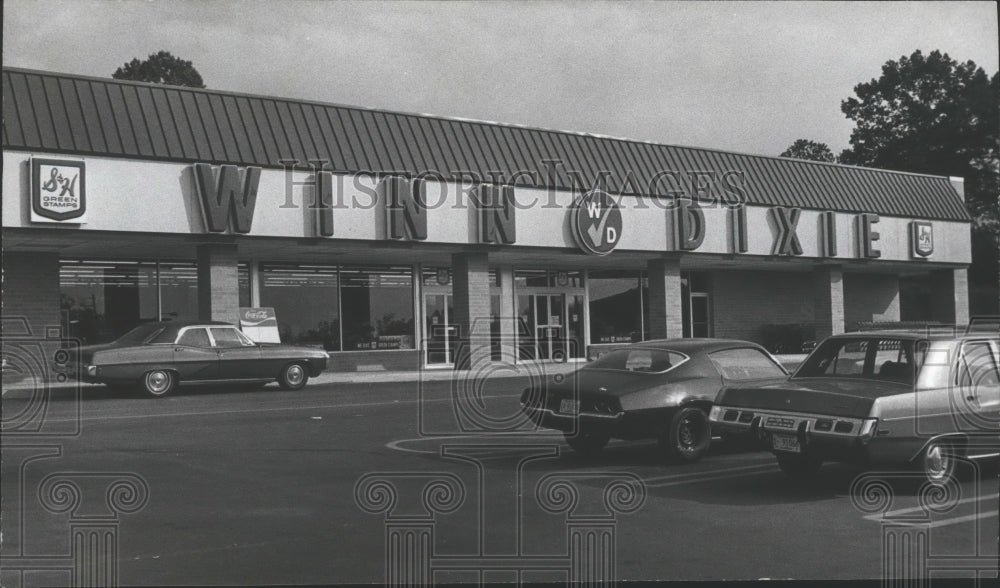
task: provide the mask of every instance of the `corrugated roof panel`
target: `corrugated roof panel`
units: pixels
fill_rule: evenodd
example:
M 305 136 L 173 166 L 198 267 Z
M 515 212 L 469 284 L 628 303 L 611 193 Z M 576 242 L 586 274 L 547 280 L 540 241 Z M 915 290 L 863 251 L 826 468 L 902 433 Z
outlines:
M 29 76 L 27 82 L 29 98 L 34 106 L 34 113 L 37 124 L 39 137 L 42 145 L 49 146 L 56 149 L 60 149 L 50 112 L 50 106 L 43 87 L 41 78 Z
M 153 144 L 148 121 L 140 101 L 139 92 L 148 88 L 137 86 L 125 86 L 123 90 L 123 101 L 139 152 L 145 156 L 158 156 Z
M 112 112 L 113 119 L 118 132 L 118 137 L 121 142 L 121 154 L 139 154 L 139 152 L 135 136 L 125 103 L 123 92 L 125 85 L 110 85 L 105 86 L 109 106 Z
M 197 102 L 197 94 L 193 93 L 184 92 L 180 93 L 185 116 L 195 142 L 196 150 L 196 161 L 205 162 L 213 161 L 214 159 L 210 141 L 208 137 L 207 126 L 204 122 L 201 116 L 201 110 Z
M 145 124 L 148 134 L 151 147 L 155 156 L 162 158 L 169 158 L 169 153 L 164 137 L 164 133 L 157 115 L 150 88 L 146 87 L 136 87 L 136 96 L 139 109 L 138 113 Z
M 58 84 L 69 128 L 72 138 L 74 149 L 89 151 L 93 150 L 87 131 L 85 120 L 73 80 L 60 77 Z
M 61 90 L 57 78 L 43 78 L 43 89 L 45 93 L 48 104 L 48 110 L 52 120 L 53 128 L 58 144 L 61 149 L 75 149 L 76 147 L 73 134 L 69 124 L 68 116 L 66 112 Z
M 250 100 L 245 97 L 236 97 L 236 106 L 238 119 L 245 130 L 245 134 L 249 142 L 252 154 L 253 161 L 268 161 L 267 155 L 263 145 L 261 129 L 258 126 L 253 111 Z
M 346 114 L 350 120 L 356 133 L 358 148 L 363 152 L 365 160 L 368 164 L 368 170 L 373 171 L 384 165 L 388 168 L 388 163 L 384 154 L 380 154 L 376 147 L 376 143 L 381 141 L 377 134 L 372 134 L 373 130 L 368 128 L 361 111 L 354 109 L 347 109 Z
M 200 126 L 204 131 L 206 141 L 208 162 L 216 162 L 227 161 L 227 157 L 213 113 L 209 99 L 209 95 L 201 93 L 192 93 L 193 99 L 194 112 L 189 112 L 189 118 L 194 125 L 196 120 L 201 122 Z
M 160 124 L 163 138 L 166 144 L 167 153 L 169 158 L 179 158 L 183 156 L 183 149 L 180 140 L 176 120 L 171 111 L 166 92 L 155 92 L 152 95 L 154 109 Z
M 283 135 L 288 139 L 284 145 L 283 158 L 296 161 L 301 165 L 306 165 L 306 161 L 308 157 L 303 145 L 302 139 L 299 135 L 299 132 L 294 123 L 288 103 L 284 101 L 271 101 L 277 119 L 274 124 L 278 128 L 282 129 Z
M 238 154 L 236 161 L 241 161 L 254 160 L 253 154 L 246 128 L 239 115 L 239 110 L 234 96 L 223 96 L 221 103 L 222 112 L 221 115 L 224 119 L 226 128 L 231 132 L 233 139 L 233 143 Z
M 327 109 L 323 107 L 308 104 L 311 117 L 315 119 L 318 125 L 317 130 L 323 141 L 323 146 L 328 158 L 329 168 L 334 171 L 341 171 L 350 169 L 354 166 L 347 163 L 337 136 L 338 134 L 334 130 L 327 115 Z
M 79 100 L 81 114 L 86 130 L 91 148 L 99 152 L 105 152 L 110 151 L 105 135 L 105 131 L 95 98 L 91 83 L 84 80 L 75 80 L 75 90 Z
M 607 170 L 609 190 L 664 196 L 677 187 L 674 179 L 662 179 L 662 171 L 680 172 L 682 187 L 691 190 L 690 171 L 712 172 L 709 193 L 715 198 L 729 198 L 722 183 L 727 171 L 743 171 L 748 203 L 849 211 L 862 210 L 887 215 L 969 220 L 963 203 L 946 178 L 652 144 L 587 135 L 284 100 L 227 93 L 5 68 L 3 72 L 4 116 L 3 139 L 5 147 L 125 157 L 154 157 L 173 160 L 226 162 L 277 167 L 282 160 L 322 159 L 346 172 L 395 172 L 418 173 L 432 169 L 452 177 L 463 170 L 490 181 L 489 172 L 501 172 L 504 177 L 527 171 L 516 178 L 519 185 L 538 185 L 577 190 L 579 181 L 589 185 Z
M 357 114 L 362 123 L 366 133 L 371 139 L 371 143 L 377 168 L 391 172 L 401 172 L 401 162 L 398 157 L 386 142 L 392 139 L 387 134 L 388 130 L 384 128 L 384 116 L 380 119 L 375 117 L 380 113 L 372 111 L 360 110 Z
M 7 144 L 22 145 L 27 143 L 23 133 L 23 124 L 16 105 L 17 101 L 14 92 L 10 91 L 4 96 L 3 103 L 3 118 L 4 140 Z M 3 88 L 10 88 L 14 74 L 4 71 L 3 74 Z
M 181 93 L 166 88 L 163 94 L 166 103 L 166 107 L 172 120 L 179 144 L 180 154 L 181 158 L 185 157 L 192 153 L 196 153 L 196 143 L 184 106 Z
M 447 177 L 451 176 L 459 167 L 454 159 L 441 131 L 440 125 L 432 125 L 429 119 L 421 117 L 411 117 L 411 122 L 417 127 L 427 146 L 425 158 L 428 162 L 430 171 L 436 171 Z
M 407 172 L 411 175 L 416 175 L 420 169 L 420 159 L 415 146 L 411 149 L 412 137 L 409 130 L 399 126 L 395 114 L 383 113 L 376 113 L 376 118 L 384 131 L 386 146 L 392 154 L 393 161 L 399 161 L 399 170 Z

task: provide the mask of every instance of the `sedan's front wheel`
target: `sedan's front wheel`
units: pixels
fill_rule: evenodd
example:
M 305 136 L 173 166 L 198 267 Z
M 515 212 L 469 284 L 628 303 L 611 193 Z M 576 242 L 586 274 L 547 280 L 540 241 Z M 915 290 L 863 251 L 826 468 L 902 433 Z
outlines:
M 285 366 L 279 375 L 278 382 L 282 389 L 289 390 L 298 390 L 304 387 L 309 377 L 303 365 L 296 363 L 292 363 Z
M 693 407 L 687 407 L 678 411 L 671 420 L 668 427 L 661 436 L 659 440 L 660 449 L 670 458 L 683 462 L 694 462 L 700 460 L 707 451 L 711 442 L 711 428 L 706 414 L 703 410 Z
M 586 456 L 594 456 L 600 453 L 610 440 L 610 435 L 603 433 L 591 431 L 587 432 L 580 431 L 574 434 L 567 432 L 564 433 L 564 438 L 571 448 L 576 452 Z
M 157 398 L 169 395 L 176 387 L 178 379 L 174 373 L 168 370 L 153 370 L 145 374 L 142 380 L 142 387 L 144 391 L 148 396 Z

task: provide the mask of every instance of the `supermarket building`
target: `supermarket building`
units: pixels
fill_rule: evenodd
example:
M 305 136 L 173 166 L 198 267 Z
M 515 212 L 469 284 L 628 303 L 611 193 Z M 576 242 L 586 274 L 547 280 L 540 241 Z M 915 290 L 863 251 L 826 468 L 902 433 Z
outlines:
M 340 106 L 330 104 L 7 68 L 3 69 L 3 311 L 5 319 L 25 317 L 37 332 L 50 326 L 85 343 L 105 342 L 143 321 L 199 318 L 238 322 L 241 308 L 274 308 L 282 340 L 328 348 L 334 369 L 400 369 L 517 359 L 551 360 L 584 358 L 629 341 L 688 336 L 731 337 L 762 341 L 793 326 L 812 339 L 872 322 L 916 320 L 962 324 L 968 321 L 967 267 L 970 262 L 970 224 L 959 179 L 672 146 L 515 126 Z M 916 283 L 923 295 L 908 309 L 900 291 Z

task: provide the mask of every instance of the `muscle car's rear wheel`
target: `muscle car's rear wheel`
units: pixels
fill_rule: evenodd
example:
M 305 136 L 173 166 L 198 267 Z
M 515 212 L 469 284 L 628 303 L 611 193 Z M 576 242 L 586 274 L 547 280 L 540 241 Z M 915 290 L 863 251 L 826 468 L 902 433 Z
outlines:
M 709 448 L 711 441 L 711 428 L 706 413 L 699 408 L 691 407 L 686 407 L 676 413 L 658 441 L 661 450 L 665 452 L 669 458 L 685 462 L 694 462 L 699 460 Z
M 148 372 L 143 376 L 142 383 L 143 390 L 148 396 L 155 397 L 161 397 L 169 395 L 176 387 L 177 383 L 177 376 L 172 372 L 168 370 L 154 370 Z
M 279 375 L 278 382 L 281 387 L 286 390 L 298 390 L 304 387 L 309 377 L 304 366 L 298 363 L 292 363 L 285 366 Z
M 924 450 L 922 458 L 922 469 L 929 482 L 936 484 L 946 484 L 954 477 L 956 468 L 955 449 L 953 445 L 938 441 L 932 441 Z
M 597 455 L 606 446 L 610 439 L 610 434 L 592 431 L 585 432 L 581 431 L 574 434 L 565 431 L 564 436 L 566 441 L 574 451 L 583 455 L 592 456 Z
M 822 465 L 822 460 L 807 454 L 775 453 L 779 467 L 785 475 L 789 477 L 802 479 L 814 476 L 818 472 Z

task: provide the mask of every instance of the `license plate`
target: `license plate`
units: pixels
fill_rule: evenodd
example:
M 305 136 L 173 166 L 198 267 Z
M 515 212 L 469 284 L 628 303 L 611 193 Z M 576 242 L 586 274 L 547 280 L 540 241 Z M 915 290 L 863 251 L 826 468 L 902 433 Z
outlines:
M 783 435 L 772 435 L 772 446 L 774 450 L 796 453 L 801 453 L 801 447 L 797 438 L 798 437 Z
M 577 414 L 579 410 L 579 401 L 572 399 L 562 399 L 560 403 L 559 412 L 565 414 Z

